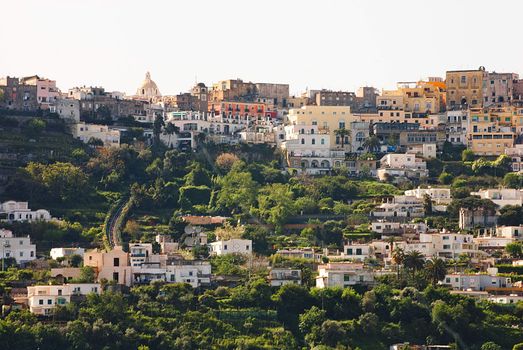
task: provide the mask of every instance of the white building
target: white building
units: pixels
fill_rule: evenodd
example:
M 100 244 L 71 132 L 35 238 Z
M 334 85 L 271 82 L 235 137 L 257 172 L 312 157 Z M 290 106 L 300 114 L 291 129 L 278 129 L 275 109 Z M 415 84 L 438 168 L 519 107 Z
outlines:
M 510 277 L 497 276 L 496 273 L 486 274 L 475 274 L 455 273 L 453 274 L 446 274 L 444 281 L 440 282 L 440 283 L 451 286 L 455 290 L 460 290 L 483 291 L 487 288 L 505 288 L 513 286 Z
M 373 255 L 373 249 L 370 244 L 361 244 L 348 242 L 344 245 L 343 256 L 357 261 L 363 261 L 369 258 Z
M 423 233 L 419 235 L 419 241 L 406 243 L 404 242 L 398 242 L 395 244 L 406 252 L 417 251 L 427 258 L 437 257 L 445 259 L 455 259 L 464 254 L 477 259 L 488 255 L 484 252 L 478 250 L 478 245 L 474 243 L 472 234 L 460 234 L 443 231 L 439 233 Z
M 349 286 L 358 285 L 370 285 L 374 284 L 374 280 L 375 274 L 373 270 L 364 267 L 363 263 L 352 263 L 341 262 L 337 263 L 330 263 L 318 266 L 318 275 L 316 278 L 316 287 L 321 288 L 336 287 L 340 287 L 344 288 Z
M 72 298 L 80 296 L 85 296 L 91 293 L 101 294 L 101 289 L 100 284 L 94 283 L 84 283 L 80 284 L 74 283 L 75 284 L 53 285 L 40 285 L 27 287 L 28 295 L 28 303 L 30 312 L 37 315 L 43 315 L 47 316 L 52 315 L 54 309 L 57 305 L 64 306 L 72 301 Z
M 22 264 L 36 259 L 36 245 L 30 243 L 30 236 L 24 237 L 14 237 L 11 230 L 0 229 L 0 256 L 2 259 L 7 258 L 14 258 L 18 264 Z
M 26 221 L 30 222 L 37 221 L 48 221 L 52 220 L 51 215 L 48 211 L 44 209 L 40 209 L 33 211 L 28 207 L 28 202 L 7 201 L 0 205 L 0 214 L 2 214 L 5 220 L 9 222 L 13 222 L 17 221 L 19 222 Z
M 427 225 L 423 222 L 414 223 L 410 223 L 390 222 L 386 220 L 379 220 L 371 222 L 371 230 L 386 236 L 386 235 L 412 232 L 413 233 L 425 233 L 428 229 Z
M 380 163 L 380 167 L 377 171 L 378 180 L 384 181 L 391 177 L 396 177 L 398 176 L 410 178 L 416 178 L 428 176 L 428 172 L 425 161 L 413 154 L 405 154 L 389 153 L 381 158 Z
M 452 200 L 450 188 L 434 188 L 430 187 L 426 188 L 421 188 L 417 188 L 412 190 L 406 190 L 405 193 L 406 196 L 413 196 L 424 201 L 425 195 L 429 196 L 434 204 L 433 210 L 442 211 L 446 211 L 446 207 Z
M 175 263 L 166 266 L 166 282 L 171 283 L 189 283 L 193 288 L 197 288 L 203 285 L 209 285 L 211 281 L 211 264 L 207 261 L 183 261 Z
M 490 189 L 480 190 L 476 192 L 471 192 L 471 196 L 478 196 L 483 199 L 489 199 L 501 208 L 508 205 L 515 205 L 519 206 L 523 205 L 523 190 L 519 189 L 504 188 L 502 189 Z
M 309 247 L 304 248 L 288 249 L 280 249 L 275 253 L 285 258 L 296 259 L 303 259 L 310 260 L 318 262 L 322 259 L 322 254 Z
M 150 261 L 150 256 L 151 258 L 153 254 L 152 243 L 129 243 L 129 253 L 130 265 L 133 267 L 138 267 L 145 263 Z
M 515 172 L 523 172 L 523 144 L 517 144 L 510 148 L 505 148 L 505 154 L 508 155 L 511 159 L 512 165 L 512 170 Z
M 223 240 L 210 243 L 210 253 L 213 255 L 219 255 L 232 254 L 234 253 L 239 254 L 252 255 L 252 241 L 245 239 L 238 239 L 234 238 L 229 240 Z
M 446 129 L 446 140 L 451 143 L 457 145 L 467 145 L 467 128 L 468 124 L 467 111 L 458 110 L 456 111 L 447 111 L 446 114 L 447 118 Z
M 488 229 L 483 229 L 479 231 L 478 236 L 474 238 L 474 242 L 478 244 L 479 248 L 504 248 L 507 244 L 512 243 L 519 241 L 523 241 L 523 226 L 497 226 L 499 227 Z
M 58 258 L 62 258 L 74 255 L 79 255 L 83 257 L 85 250 L 82 248 L 52 248 L 50 252 L 50 255 L 53 260 L 57 260 Z
M 73 137 L 80 140 L 85 143 L 94 140 L 101 140 L 104 147 L 109 147 L 113 146 L 118 147 L 120 146 L 120 131 L 115 129 L 110 129 L 107 125 L 87 124 L 83 122 L 72 125 L 72 131 Z
M 374 217 L 382 218 L 393 217 L 402 217 L 411 218 L 420 217 L 424 216 L 424 204 L 422 199 L 419 199 L 413 196 L 403 196 L 395 196 L 392 198 L 386 199 L 386 202 L 376 207 L 372 213 Z
M 282 286 L 288 284 L 297 284 L 302 285 L 302 271 L 298 269 L 284 268 L 272 268 L 269 273 L 269 277 L 268 277 L 271 287 L 277 287 Z

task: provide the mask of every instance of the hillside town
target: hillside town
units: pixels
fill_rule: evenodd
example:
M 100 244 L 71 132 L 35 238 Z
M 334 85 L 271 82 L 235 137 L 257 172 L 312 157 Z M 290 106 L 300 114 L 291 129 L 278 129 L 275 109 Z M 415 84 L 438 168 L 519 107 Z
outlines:
M 298 344 L 357 345 L 362 349 L 435 349 L 466 348 L 451 332 L 387 335 L 375 327 L 407 324 L 416 316 L 382 322 L 378 298 L 394 298 L 395 291 L 432 312 L 432 322 L 441 325 L 459 309 L 450 300 L 496 309 L 511 337 L 497 340 L 505 348 L 522 342 L 523 266 L 523 81 L 517 73 L 501 73 L 481 67 L 468 70 L 448 70 L 444 76 L 409 82 L 401 81 L 393 91 L 365 85 L 356 91 L 310 90 L 291 96 L 289 84 L 228 79 L 209 84 L 201 82 L 176 95 L 163 95 L 148 71 L 133 95 L 90 85 L 61 90 L 54 79 L 38 76 L 0 78 L 0 235 L 2 266 L 0 285 L 3 318 L 27 311 L 43 323 L 52 320 L 71 321 L 81 314 L 81 306 L 115 302 L 115 295 L 132 295 L 131 299 L 170 298 L 175 304 L 191 297 L 206 307 L 245 321 L 248 313 L 276 311 L 265 315 L 267 324 L 289 322 L 280 330 L 289 350 Z M 379 346 L 358 339 L 359 334 L 379 334 Z M 352 312 L 357 316 L 350 327 L 339 321 Z M 447 295 L 449 305 L 432 294 L 437 292 Z M 346 297 L 362 305 L 353 310 Z M 350 308 L 338 315 L 336 308 Z M 427 343 L 426 336 L 440 343 Z M 307 335 L 301 341 L 296 332 Z

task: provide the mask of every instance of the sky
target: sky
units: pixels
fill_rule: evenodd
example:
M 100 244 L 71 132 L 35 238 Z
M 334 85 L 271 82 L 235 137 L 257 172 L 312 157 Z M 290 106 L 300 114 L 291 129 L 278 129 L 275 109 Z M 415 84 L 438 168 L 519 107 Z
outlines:
M 210 85 L 220 80 L 240 78 L 245 81 L 287 83 L 294 95 L 308 89 L 356 90 L 360 85 L 391 89 L 399 81 L 414 81 L 431 76 L 444 77 L 446 70 L 475 69 L 484 65 L 488 71 L 523 73 L 523 45 L 517 44 L 521 30 L 519 19 L 523 11 L 523 2 L 471 0 L 441 0 L 437 1 L 383 0 L 180 0 L 174 1 L 144 0 L 2 0 L 0 27 L 0 76 L 26 76 L 36 74 L 55 80 L 63 92 L 74 86 L 103 86 L 108 91 L 121 91 L 133 95 L 149 70 L 163 95 L 172 95 L 189 90 L 196 80 Z

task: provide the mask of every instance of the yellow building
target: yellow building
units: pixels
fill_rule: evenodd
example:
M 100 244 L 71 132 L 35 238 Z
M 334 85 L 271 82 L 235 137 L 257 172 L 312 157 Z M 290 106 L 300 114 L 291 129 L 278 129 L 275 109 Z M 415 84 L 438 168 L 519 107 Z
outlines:
M 306 127 L 309 126 L 317 126 L 319 131 L 329 133 L 331 145 L 340 144 L 339 139 L 337 141 L 335 130 L 343 128 L 349 130 L 351 122 L 356 121 L 356 119 L 348 106 L 320 106 L 308 105 L 300 108 L 290 109 L 287 118 L 289 124 Z
M 523 120 L 523 114 L 521 117 L 513 115 L 513 110 L 500 108 L 489 110 L 484 110 L 479 108 L 469 109 L 469 124 L 467 138 L 468 148 L 478 155 L 491 156 L 498 156 L 505 153 L 505 149 L 513 147 L 517 136 L 516 132 L 516 128 L 521 128 Z
M 473 108 L 482 107 L 483 103 L 483 81 L 488 74 L 483 66 L 478 69 L 476 70 L 466 70 L 446 71 L 446 94 L 447 108 L 451 110 L 467 106 Z

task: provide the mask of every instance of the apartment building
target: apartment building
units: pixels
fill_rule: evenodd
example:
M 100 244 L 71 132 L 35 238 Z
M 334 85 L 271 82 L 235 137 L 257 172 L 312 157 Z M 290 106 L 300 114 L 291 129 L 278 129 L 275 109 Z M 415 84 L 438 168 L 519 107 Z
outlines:
M 505 154 L 509 156 L 511 159 L 511 166 L 513 171 L 516 172 L 523 172 L 523 144 L 517 144 L 512 147 L 506 148 L 505 149 Z
M 102 292 L 100 284 L 96 283 L 71 283 L 73 284 L 53 285 L 40 285 L 27 287 L 29 311 L 33 314 L 43 316 L 49 316 L 53 314 L 54 310 L 57 306 L 64 306 L 67 304 L 76 300 L 81 300 L 81 298 L 91 293 L 100 294 Z
M 391 177 L 403 176 L 409 178 L 416 178 L 428 176 L 428 172 L 425 161 L 413 154 L 409 154 L 389 153 L 381 158 L 380 163 L 380 167 L 377 171 L 377 177 L 382 181 L 384 181 Z
M 494 105 L 497 106 L 509 105 L 512 101 L 514 96 L 514 83 L 519 80 L 519 75 L 515 73 L 503 73 L 489 72 L 484 79 L 483 86 L 483 104 L 485 107 Z
M 391 198 L 386 198 L 383 203 L 376 207 L 372 212 L 372 216 L 376 218 L 394 218 L 398 217 L 405 218 L 410 218 L 421 217 L 425 215 L 423 200 L 417 198 L 413 196 L 403 196 L 395 196 Z
M 499 115 L 494 115 L 494 111 L 488 112 L 484 112 L 478 109 L 469 109 L 467 140 L 467 147 L 473 151 L 476 155 L 498 156 L 504 153 L 506 148 L 513 148 L 517 135 L 513 126 L 511 116 L 501 118 Z
M 107 252 L 96 249 L 94 250 L 85 252 L 84 257 L 84 266 L 89 266 L 95 269 L 96 276 L 98 281 L 105 279 L 109 281 L 114 281 L 118 284 L 129 286 L 131 286 L 133 282 L 132 273 L 132 267 L 130 264 L 129 253 L 123 251 L 122 246 L 115 246 L 113 250 Z
M 56 85 L 56 81 L 48 79 L 36 75 L 34 76 L 25 77 L 20 79 L 20 84 L 24 85 L 35 86 L 36 88 L 36 95 L 38 104 L 41 109 L 49 109 L 52 104 L 59 98 L 61 94 L 59 90 Z
M 37 96 L 37 86 L 35 85 L 24 84 L 22 79 L 8 76 L 4 78 L 0 78 L 0 89 L 3 97 L 0 101 L 0 108 L 19 111 L 35 111 L 39 108 L 39 104 Z
M 480 249 L 503 249 L 507 244 L 516 242 L 523 241 L 523 226 L 499 226 L 494 228 L 484 228 L 479 230 L 478 235 L 474 238 L 474 242 L 477 244 Z
M 446 103 L 449 110 L 461 109 L 470 107 L 474 108 L 483 106 L 483 82 L 488 75 L 484 67 L 480 67 L 476 70 L 462 70 L 446 71 Z
M 419 199 L 424 200 L 425 196 L 429 196 L 434 205 L 432 210 L 442 211 L 446 211 L 446 207 L 452 200 L 450 188 L 435 188 L 430 186 L 427 188 L 418 188 L 410 190 L 407 190 L 403 193 L 407 196 L 413 196 Z
M 5 259 L 11 258 L 15 259 L 18 265 L 23 265 L 28 262 L 36 259 L 36 245 L 31 243 L 29 235 L 25 237 L 15 237 L 12 232 L 12 231 L 4 229 L 0 229 L 0 258 Z
M 472 229 L 478 227 L 491 227 L 495 226 L 497 222 L 497 217 L 496 212 L 497 211 L 483 208 L 475 208 L 471 209 L 465 208 L 460 208 L 459 215 L 459 229 Z
M 482 189 L 476 192 L 470 192 L 471 196 L 478 196 L 483 199 L 488 199 L 495 203 L 499 207 L 501 208 L 508 205 L 515 205 L 519 206 L 523 205 L 523 190 L 518 189 L 506 188 L 499 189 Z
M 369 258 L 373 255 L 373 247 L 369 244 L 365 244 L 348 242 L 344 244 L 343 253 L 342 255 L 347 258 L 351 259 L 355 261 L 363 261 Z
M 447 274 L 442 284 L 449 285 L 452 289 L 457 290 L 484 291 L 488 288 L 505 288 L 513 286 L 510 277 L 497 276 L 495 272 L 492 272 L 488 274 L 471 274 L 461 273 Z
M 447 121 L 446 124 L 446 140 L 451 143 L 456 145 L 467 144 L 468 118 L 468 112 L 464 110 L 456 110 L 452 111 L 447 111 L 446 114 Z

